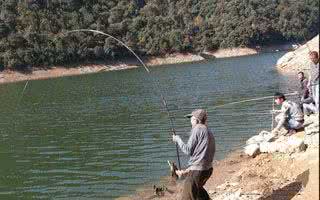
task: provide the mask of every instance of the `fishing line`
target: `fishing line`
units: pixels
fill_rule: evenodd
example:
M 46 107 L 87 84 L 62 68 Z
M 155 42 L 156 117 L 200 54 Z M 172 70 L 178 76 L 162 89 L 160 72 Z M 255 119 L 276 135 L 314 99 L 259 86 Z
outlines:
M 68 31 L 61 33 L 67 35 L 65 34 L 80 32 L 90 32 L 107 36 L 117 41 L 118 42 L 131 52 L 138 60 L 142 65 L 147 72 L 149 74 L 150 74 L 150 70 L 149 69 L 139 56 L 131 49 L 125 43 L 111 35 L 103 32 L 101 31 L 89 29 L 77 29 L 75 30 Z M 161 88 L 159 82 L 154 79 L 153 79 L 160 94 L 161 98 L 161 100 L 167 113 L 170 122 L 171 130 L 173 135 L 176 135 L 176 131 L 174 127 L 173 117 L 171 115 L 168 107 L 167 102 L 163 95 L 161 91 Z M 178 145 L 176 142 L 176 148 L 177 158 L 179 169 L 181 169 L 181 166 L 179 153 L 178 149 Z
M 217 116 L 236 116 L 251 115 L 269 115 L 273 113 L 268 112 L 260 112 L 252 113 L 242 112 L 244 113 L 240 112 L 241 113 L 237 112 L 235 115 L 235 113 L 225 114 L 220 114 L 218 113 L 214 115 Z
M 229 105 L 233 105 L 247 102 L 257 101 L 265 99 L 273 98 L 275 96 L 264 96 L 266 97 L 262 97 L 250 99 L 243 100 L 235 102 L 231 102 L 226 104 L 215 106 L 210 109 L 212 109 L 224 107 Z M 297 90 L 296 92 L 285 94 L 285 96 L 293 96 L 298 95 L 298 94 Z

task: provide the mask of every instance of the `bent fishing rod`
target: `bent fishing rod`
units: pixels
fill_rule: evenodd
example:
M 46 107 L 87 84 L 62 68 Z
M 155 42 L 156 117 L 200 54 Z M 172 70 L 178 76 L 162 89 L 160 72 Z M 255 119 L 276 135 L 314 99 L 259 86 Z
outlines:
M 75 30 L 67 31 L 61 33 L 65 35 L 72 33 L 83 32 L 90 32 L 103 35 L 111 38 L 117 41 L 118 42 L 131 52 L 138 60 L 142 65 L 149 75 L 150 73 L 150 71 L 148 67 L 147 66 L 137 54 L 129 47 L 123 42 L 115 37 L 109 34 L 105 33 L 101 31 L 89 29 L 77 29 Z M 156 83 L 156 86 L 160 94 L 161 98 L 161 100 L 165 109 L 170 122 L 171 130 L 173 135 L 176 135 L 176 131 L 174 127 L 173 119 L 170 113 L 166 99 L 165 100 L 164 96 L 161 91 L 160 88 L 159 82 L 158 82 L 154 80 L 154 83 Z M 177 158 L 179 169 L 181 169 L 180 157 L 179 154 L 178 145 L 176 142 L 176 150 Z
M 21 103 L 23 97 L 29 83 L 29 79 L 28 79 L 25 84 L 20 96 L 17 102 L 16 109 L 15 109 L 17 112 L 20 106 L 20 102 Z M 16 131 L 17 125 L 17 120 L 14 120 L 13 125 L 13 130 Z

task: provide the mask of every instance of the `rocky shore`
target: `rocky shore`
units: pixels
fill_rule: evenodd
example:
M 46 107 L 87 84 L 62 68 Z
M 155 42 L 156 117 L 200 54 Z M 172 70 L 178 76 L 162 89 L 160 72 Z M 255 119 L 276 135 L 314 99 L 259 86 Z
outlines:
M 228 157 L 219 163 L 214 168 L 214 176 L 208 181 L 207 186 L 212 199 L 217 200 L 297 200 L 307 199 L 319 200 L 319 114 L 314 114 L 309 116 L 305 116 L 304 129 L 290 136 L 286 135 L 286 130 L 276 135 L 270 132 L 264 131 L 250 138 L 247 142 L 243 151 Z M 289 74 L 301 71 L 308 73 L 309 67 L 308 53 L 315 50 L 319 52 L 319 35 L 296 50 L 285 55 L 279 60 L 276 67 L 280 72 Z M 222 182 L 217 183 L 215 182 L 220 179 L 215 177 L 222 175 L 227 168 L 230 172 Z
M 319 200 L 319 114 L 313 114 L 315 115 L 305 116 L 304 129 L 290 136 L 286 135 L 284 131 L 276 135 L 266 131 L 261 132 L 249 139 L 243 149 L 233 152 L 224 159 L 213 163 L 214 169 L 213 174 L 205 186 L 211 198 L 215 200 L 302 200 L 306 199 L 315 200 Z M 132 196 L 119 198 L 118 200 L 130 200 L 157 199 L 174 200 L 178 199 L 182 189 L 183 181 L 174 181 L 167 177 L 159 183 L 164 192 L 157 195 L 152 187 L 145 187 Z M 291 73 L 303 69 L 308 70 L 308 63 L 306 59 L 299 61 L 302 65 L 297 65 L 298 60 L 306 57 L 310 48 L 318 50 L 319 35 L 305 45 L 299 48 L 294 54 L 290 52 L 280 59 L 277 66 L 282 72 Z M 290 55 L 295 55 L 290 59 Z
M 291 136 L 284 136 L 281 134 L 272 138 L 266 136 L 266 132 L 263 132 L 251 138 L 247 141 L 247 145 L 269 143 L 277 146 L 280 148 L 268 147 L 260 147 L 265 149 L 249 155 L 245 148 L 231 153 L 224 159 L 213 163 L 214 169 L 213 174 L 205 186 L 210 196 L 214 200 L 297 200 L 310 199 L 315 200 L 319 199 L 319 115 L 312 115 L 306 118 L 305 129 Z M 165 177 L 158 185 L 164 191 L 157 196 L 153 187 L 149 186 L 141 188 L 132 196 L 120 198 L 116 200 L 145 200 L 150 199 L 175 200 L 179 199 L 179 194 L 182 191 L 183 181 L 175 181 L 169 177 Z
M 280 59 L 278 61 L 276 66 L 279 72 L 284 73 L 296 73 L 300 71 L 303 71 L 308 73 L 308 71 L 310 68 L 310 62 L 308 57 L 308 53 L 311 51 L 318 51 L 319 53 L 319 34 L 305 44 L 299 47 L 294 51 L 289 52 L 286 54 Z

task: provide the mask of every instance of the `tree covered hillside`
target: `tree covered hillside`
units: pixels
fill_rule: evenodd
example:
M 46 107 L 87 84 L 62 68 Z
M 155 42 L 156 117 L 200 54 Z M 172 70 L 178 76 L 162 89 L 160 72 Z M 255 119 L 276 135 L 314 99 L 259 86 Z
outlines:
M 1 68 L 21 69 L 31 66 L 65 65 L 69 63 L 99 60 L 106 60 L 121 57 L 128 56 L 129 52 L 113 40 L 104 36 L 90 33 L 80 33 L 64 34 L 67 30 L 82 29 L 95 29 L 111 34 L 124 42 L 141 55 L 162 55 L 175 52 L 199 52 L 203 50 L 214 50 L 219 48 L 261 45 L 285 41 L 304 41 L 319 33 L 319 1 L 309 0 L 0 0 L 0 64 Z

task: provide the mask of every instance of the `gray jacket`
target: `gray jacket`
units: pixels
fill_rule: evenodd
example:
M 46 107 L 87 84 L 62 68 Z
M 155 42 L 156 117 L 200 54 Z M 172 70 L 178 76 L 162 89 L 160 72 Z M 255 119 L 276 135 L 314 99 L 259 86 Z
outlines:
M 186 144 L 182 141 L 180 137 L 177 137 L 177 142 L 182 151 L 186 154 L 190 156 L 190 158 L 188 164 L 188 169 L 191 170 L 207 170 L 211 168 L 215 152 L 215 140 L 213 134 L 208 128 L 208 127 L 202 124 L 198 124 L 193 128 L 192 128 L 190 137 L 189 138 L 188 143 Z
M 305 77 L 304 79 L 300 81 L 300 97 L 303 99 L 307 99 L 309 96 L 309 90 L 307 86 L 308 85 L 308 81 Z

